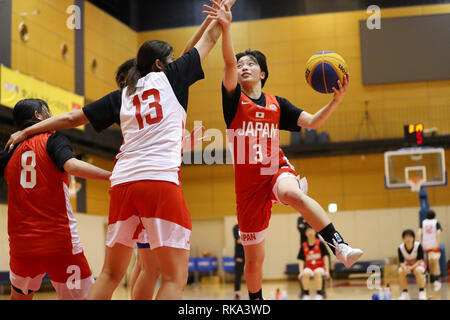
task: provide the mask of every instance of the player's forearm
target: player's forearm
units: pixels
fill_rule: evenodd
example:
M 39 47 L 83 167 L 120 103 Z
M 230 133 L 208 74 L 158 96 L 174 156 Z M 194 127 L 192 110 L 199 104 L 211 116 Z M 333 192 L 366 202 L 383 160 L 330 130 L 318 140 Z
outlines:
M 98 180 L 108 180 L 111 175 L 111 172 L 100 168 L 80 160 L 73 158 L 64 163 L 64 167 L 65 171 L 74 176 L 87 179 Z
M 315 130 L 321 127 L 326 120 L 327 120 L 338 105 L 334 100 L 332 100 L 325 106 L 313 115 L 312 118 L 310 122 L 310 128 Z
M 222 28 L 219 22 L 217 21 L 213 21 L 208 27 L 206 31 L 205 32 L 205 39 L 209 46 L 211 50 L 217 42 L 222 32 Z
M 182 55 L 183 55 L 193 48 L 198 42 L 202 37 L 205 32 L 212 21 L 211 19 L 206 18 L 203 22 L 200 27 L 186 44 L 184 49 L 183 50 Z M 230 7 L 232 7 L 236 1 L 237 0 L 228 0 L 227 2 Z M 215 4 L 214 7 L 216 7 Z
M 81 125 L 87 124 L 89 121 L 84 114 L 85 113 L 81 110 L 74 111 L 58 115 L 52 117 L 35 124 L 23 130 L 27 137 L 28 136 L 39 133 L 51 131 L 63 130 L 77 127 Z
M 208 55 L 216 43 L 222 31 L 222 29 L 220 25 L 217 21 L 213 21 L 208 27 L 207 29 L 198 42 L 194 47 L 196 48 L 200 56 L 200 60 L 203 61 Z
M 193 48 L 201 38 L 212 21 L 209 19 L 205 19 L 200 27 L 188 42 L 183 50 L 182 55 L 183 55 Z
M 223 29 L 222 40 L 222 52 L 224 61 L 226 66 L 229 66 L 236 67 L 237 62 L 236 61 L 235 52 L 232 40 L 231 27 L 230 25 L 229 27 L 224 30 Z
M 236 88 L 238 79 L 237 78 L 237 65 L 234 48 L 232 40 L 231 27 L 223 30 L 222 39 L 222 51 L 223 57 L 225 64 L 225 69 L 223 83 L 226 90 L 230 92 Z

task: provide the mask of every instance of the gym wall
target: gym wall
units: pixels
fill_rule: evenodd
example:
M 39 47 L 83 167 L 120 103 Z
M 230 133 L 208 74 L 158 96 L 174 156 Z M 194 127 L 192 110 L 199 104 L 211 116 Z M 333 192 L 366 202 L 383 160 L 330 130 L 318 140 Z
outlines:
M 74 92 L 75 71 L 74 70 L 74 31 L 66 28 L 66 21 L 68 17 L 66 10 L 68 6 L 73 4 L 73 0 L 50 1 L 42 0 L 12 0 L 12 28 L 11 65 L 12 69 L 16 69 L 25 74 L 33 76 L 48 83 L 62 88 L 69 91 Z M 25 24 L 27 31 L 28 41 L 21 40 L 20 25 Z M 33 15 L 21 16 L 21 13 L 29 13 L 34 11 L 39 7 L 39 14 Z M 67 45 L 67 52 L 66 59 L 63 55 L 61 49 L 63 45 Z
M 118 67 L 127 60 L 136 56 L 137 48 L 137 33 L 130 28 L 93 5 L 86 1 L 85 7 L 85 94 L 87 101 L 94 101 L 111 92 L 117 90 L 117 86 L 115 82 L 115 73 Z M 93 65 L 95 59 L 96 69 Z

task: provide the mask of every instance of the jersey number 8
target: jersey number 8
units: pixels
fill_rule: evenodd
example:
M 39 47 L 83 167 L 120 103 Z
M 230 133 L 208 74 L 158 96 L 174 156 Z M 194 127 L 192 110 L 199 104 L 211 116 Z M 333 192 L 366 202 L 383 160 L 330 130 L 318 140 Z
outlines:
M 134 96 L 133 100 L 133 104 L 136 108 L 136 116 L 140 130 L 144 128 L 144 124 L 143 119 L 141 115 L 141 98 L 145 103 L 150 96 L 154 96 L 154 102 L 149 103 L 148 106 L 151 112 L 145 116 L 145 120 L 148 125 L 155 124 L 159 122 L 163 119 L 162 106 L 159 104 L 160 100 L 160 92 L 156 89 L 151 89 L 143 92 L 140 100 L 138 95 Z
M 35 153 L 32 151 L 27 151 L 22 154 L 21 160 L 21 164 L 22 168 L 20 178 L 20 184 L 21 184 L 23 188 L 33 188 L 36 184 L 36 172 L 35 168 L 36 164 L 36 160 Z

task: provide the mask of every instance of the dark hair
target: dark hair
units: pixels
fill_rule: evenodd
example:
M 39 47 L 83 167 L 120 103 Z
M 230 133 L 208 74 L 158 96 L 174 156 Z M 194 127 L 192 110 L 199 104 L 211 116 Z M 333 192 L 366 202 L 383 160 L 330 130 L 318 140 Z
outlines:
M 311 225 L 306 222 L 304 223 L 305 227 L 305 233 L 306 231 L 306 230 L 311 229 L 313 229 Z
M 34 117 L 35 111 L 42 114 L 44 107 L 47 112 L 51 112 L 47 104 L 44 100 L 38 99 L 25 99 L 18 101 L 13 110 L 13 117 L 16 124 L 21 130 L 34 124 L 40 121 Z
M 413 237 L 415 240 L 415 235 L 414 231 L 410 229 L 407 229 L 403 231 L 402 234 L 402 239 L 407 235 L 409 235 Z
M 254 60 L 260 66 L 261 70 L 261 71 L 265 72 L 265 78 L 261 80 L 261 87 L 264 87 L 266 81 L 267 81 L 269 74 L 265 55 L 261 52 L 257 50 L 254 50 L 248 49 L 244 52 L 243 52 L 236 54 L 236 61 L 238 62 L 242 57 L 247 56 L 248 56 Z
M 135 67 L 137 63 L 135 58 L 133 58 L 126 61 L 121 65 L 119 67 L 116 72 L 115 79 L 117 86 L 122 89 L 126 86 L 126 80 L 129 72 L 131 68 Z
M 435 212 L 433 210 L 429 210 L 427 213 L 427 214 L 426 218 L 429 219 L 434 219 L 436 216 Z
M 164 65 L 167 65 L 167 60 L 170 55 L 173 51 L 173 47 L 166 42 L 159 40 L 151 40 L 143 43 L 140 48 L 137 55 L 136 62 L 137 62 L 136 66 L 132 67 L 128 73 L 128 76 L 126 80 L 126 86 L 128 86 L 127 94 L 130 95 L 135 93 L 137 83 L 140 78 L 145 77 L 148 73 L 158 71 L 155 67 L 155 62 L 157 59 L 161 60 Z

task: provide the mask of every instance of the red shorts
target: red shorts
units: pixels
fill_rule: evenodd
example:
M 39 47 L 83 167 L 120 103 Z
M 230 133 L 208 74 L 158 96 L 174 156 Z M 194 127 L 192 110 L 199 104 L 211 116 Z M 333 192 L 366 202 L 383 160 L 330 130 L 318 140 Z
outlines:
M 38 291 L 41 285 L 43 277 L 48 274 L 60 300 L 82 300 L 86 298 L 91 287 L 94 281 L 89 265 L 83 253 L 72 255 L 63 255 L 51 257 L 25 258 L 16 258 L 11 255 L 10 262 L 10 282 L 15 288 L 19 289 L 25 294 Z
M 117 243 L 130 247 L 134 247 L 138 239 L 142 237 L 142 231 L 147 232 L 147 238 L 152 250 L 162 246 L 185 249 L 190 250 L 190 236 L 192 228 L 190 215 L 181 187 L 171 182 L 161 181 L 146 180 L 121 184 L 113 186 L 110 190 L 110 206 L 109 221 L 106 245 L 112 247 Z
M 278 198 L 277 191 L 278 183 L 285 178 L 292 177 L 299 179 L 297 174 L 293 167 L 289 165 L 281 167 L 274 175 L 258 175 L 260 174 L 245 175 L 245 169 L 240 171 L 236 174 L 236 184 L 239 184 L 239 191 L 236 191 L 237 213 L 239 228 L 243 245 L 250 245 L 259 243 L 265 239 L 271 214 L 272 203 L 282 203 Z M 243 183 L 248 183 L 248 188 L 243 187 Z

